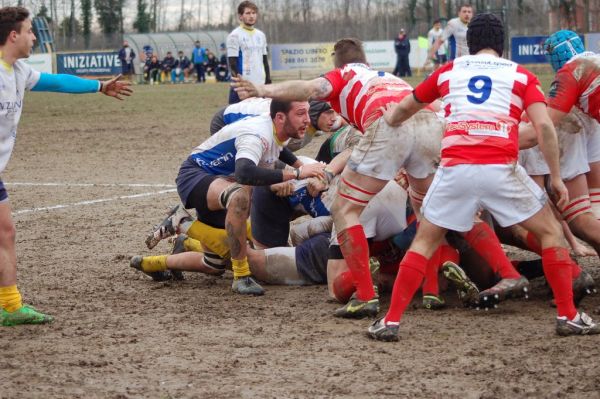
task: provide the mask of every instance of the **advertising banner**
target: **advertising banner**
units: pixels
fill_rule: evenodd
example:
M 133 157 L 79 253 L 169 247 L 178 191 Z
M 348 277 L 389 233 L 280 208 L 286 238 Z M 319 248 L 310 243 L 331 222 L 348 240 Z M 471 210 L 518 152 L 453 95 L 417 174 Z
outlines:
M 47 73 L 53 73 L 52 62 L 52 55 L 47 53 L 43 54 L 34 54 L 27 58 L 23 59 L 25 63 L 29 64 L 32 68 L 40 72 Z
M 65 53 L 56 55 L 56 59 L 57 73 L 63 73 L 76 75 L 91 76 L 114 75 L 121 73 L 121 63 L 118 57 L 118 52 L 114 51 L 103 51 L 105 52 Z
M 511 39 L 511 60 L 520 64 L 531 64 L 548 63 L 544 53 L 543 43 L 549 36 L 516 36 Z M 588 34 L 586 37 L 580 36 L 587 50 L 587 38 L 593 34 Z M 588 50 L 595 51 L 590 49 Z

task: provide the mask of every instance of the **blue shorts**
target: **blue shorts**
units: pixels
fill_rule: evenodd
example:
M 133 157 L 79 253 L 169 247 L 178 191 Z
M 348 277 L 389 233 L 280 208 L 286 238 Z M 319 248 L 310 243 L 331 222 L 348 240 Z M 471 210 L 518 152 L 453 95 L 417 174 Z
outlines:
M 327 264 L 329 256 L 330 233 L 319 233 L 302 242 L 295 248 L 297 271 L 308 284 L 327 284 Z
M 8 199 L 8 194 L 5 188 L 4 184 L 1 179 L 0 182 L 0 202 L 6 202 Z

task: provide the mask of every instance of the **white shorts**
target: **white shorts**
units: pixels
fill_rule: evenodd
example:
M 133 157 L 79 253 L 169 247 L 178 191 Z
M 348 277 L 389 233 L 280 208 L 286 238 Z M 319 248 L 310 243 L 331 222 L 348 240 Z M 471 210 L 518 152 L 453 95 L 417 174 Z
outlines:
M 440 156 L 441 140 L 444 129 L 444 121 L 431 111 L 421 110 L 398 127 L 391 127 L 381 118 L 375 121 L 366 131 L 354 148 L 348 163 L 349 168 L 358 173 L 383 180 L 392 180 L 400 168 L 404 167 L 408 174 L 416 178 L 424 178 L 433 173 L 439 163 Z
M 588 153 L 586 146 L 587 135 L 582 132 L 573 134 L 558 131 L 558 142 L 560 150 L 560 170 L 562 179 L 568 181 L 582 174 L 589 172 Z M 550 172 L 547 164 L 539 146 L 536 146 L 519 152 L 519 162 L 525 169 L 529 175 L 533 176 L 548 175 Z
M 586 146 L 587 150 L 587 155 L 588 163 L 592 163 L 600 161 L 600 124 L 594 119 L 586 115 L 585 116 L 587 117 L 585 125 Z
M 432 183 L 423 201 L 422 211 L 425 218 L 433 224 L 448 229 L 462 232 L 471 230 L 477 212 L 481 210 L 488 210 L 503 227 L 510 226 L 521 222 L 531 217 L 542 209 L 547 199 L 545 192 L 529 177 L 523 167 L 517 164 L 492 164 L 488 165 L 462 164 L 449 167 L 439 167 Z

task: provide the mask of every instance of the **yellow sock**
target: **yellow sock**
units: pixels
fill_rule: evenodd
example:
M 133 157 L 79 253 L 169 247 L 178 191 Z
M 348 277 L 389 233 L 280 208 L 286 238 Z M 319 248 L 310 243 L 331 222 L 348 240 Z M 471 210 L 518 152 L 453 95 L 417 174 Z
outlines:
M 141 267 L 144 272 L 152 272 L 163 271 L 167 269 L 166 259 L 168 255 L 162 255 L 158 256 L 149 256 L 142 259 Z
M 8 312 L 13 312 L 20 309 L 22 306 L 22 299 L 19 291 L 16 285 L 0 287 L 0 306 Z
M 186 251 L 200 252 L 204 252 L 201 244 L 199 240 L 189 237 L 184 240 L 183 245 Z
M 201 240 L 204 234 L 204 230 L 207 225 L 197 220 L 195 220 L 190 226 L 186 233 L 187 236 L 197 240 Z
M 190 237 L 200 242 L 202 247 L 208 251 L 218 254 L 222 258 L 227 259 L 230 257 L 230 253 L 227 232 L 223 229 L 216 228 L 203 223 L 199 221 L 194 221 L 188 230 L 186 234 Z
M 246 257 L 242 259 L 231 259 L 233 274 L 234 274 L 234 278 L 238 278 L 247 276 L 251 275 L 251 274 L 248 262 Z

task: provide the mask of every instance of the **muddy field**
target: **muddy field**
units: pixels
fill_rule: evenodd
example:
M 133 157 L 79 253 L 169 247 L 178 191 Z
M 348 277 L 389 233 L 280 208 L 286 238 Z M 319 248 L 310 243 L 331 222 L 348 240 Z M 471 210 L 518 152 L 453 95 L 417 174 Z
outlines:
M 128 267 L 130 256 L 151 253 L 144 246 L 145 233 L 162 218 L 164 208 L 179 201 L 173 183 L 180 163 L 207 134 L 210 116 L 227 98 L 225 85 L 137 87 L 135 97 L 123 103 L 97 95 L 73 96 L 29 92 L 13 158 L 2 178 L 7 184 L 17 226 L 19 282 L 25 301 L 56 316 L 52 325 L 0 329 L 0 398 L 212 398 L 439 397 L 474 398 L 529 397 L 600 398 L 600 337 L 558 338 L 554 333 L 554 310 L 550 308 L 546 288 L 538 282 L 532 299 L 506 303 L 493 312 L 478 312 L 461 308 L 453 293 L 448 291 L 449 309 L 436 313 L 419 308 L 416 300 L 402 322 L 400 343 L 371 342 L 364 334 L 369 321 L 336 320 L 331 315 L 337 305 L 327 301 L 326 287 L 269 287 L 264 298 L 243 297 L 230 293 L 230 274 L 217 278 L 187 273 L 185 282 L 154 283 Z M 584 299 L 583 308 L 600 319 L 600 296 Z M 598 258 L 582 259 L 585 269 L 600 281 Z M 169 250 L 168 243 L 161 243 L 152 253 Z

